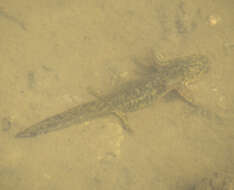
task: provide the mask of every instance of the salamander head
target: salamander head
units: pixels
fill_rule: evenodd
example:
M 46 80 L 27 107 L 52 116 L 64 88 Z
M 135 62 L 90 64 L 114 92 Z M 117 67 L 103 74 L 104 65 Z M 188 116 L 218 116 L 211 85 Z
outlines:
M 184 60 L 183 68 L 184 80 L 189 83 L 189 82 L 193 82 L 195 80 L 200 78 L 201 76 L 209 71 L 209 62 L 208 58 L 202 55 L 194 55 L 192 56 L 186 57 Z
M 209 68 L 209 63 L 208 58 L 202 55 L 190 55 L 192 56 L 181 57 L 173 59 L 168 61 L 166 65 L 161 67 L 159 71 L 159 78 L 167 83 L 167 85 L 176 85 L 182 82 L 188 84 L 200 78 L 200 76 L 208 72 Z

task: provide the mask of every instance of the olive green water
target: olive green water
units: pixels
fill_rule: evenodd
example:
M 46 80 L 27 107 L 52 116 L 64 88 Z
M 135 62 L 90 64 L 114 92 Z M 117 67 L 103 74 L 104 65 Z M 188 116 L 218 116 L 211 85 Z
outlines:
M 233 85 L 234 75 L 234 37 L 233 12 L 234 6 L 231 0 L 215 1 L 144 0 L 140 1 L 128 0 L 110 1 L 86 0 L 18 1 L 1 0 L 0 5 L 0 161 L 0 190 L 63 190 L 67 189 L 90 190 L 122 189 L 131 190 L 151 189 L 168 190 L 192 190 L 203 178 L 216 172 L 223 176 L 234 177 L 234 89 Z M 151 63 L 153 55 L 163 61 L 194 54 L 204 54 L 210 61 L 210 69 L 208 73 L 187 86 L 185 92 L 201 110 L 197 111 L 189 104 L 178 98 L 163 98 L 144 109 L 128 114 L 128 124 L 134 132 L 130 135 L 122 128 L 120 122 L 113 116 L 101 118 L 33 138 L 14 138 L 18 132 L 50 116 L 64 111 L 75 106 L 95 99 L 86 89 L 91 88 L 103 94 L 117 88 L 127 81 L 134 80 L 139 74 L 139 69 L 134 62 Z

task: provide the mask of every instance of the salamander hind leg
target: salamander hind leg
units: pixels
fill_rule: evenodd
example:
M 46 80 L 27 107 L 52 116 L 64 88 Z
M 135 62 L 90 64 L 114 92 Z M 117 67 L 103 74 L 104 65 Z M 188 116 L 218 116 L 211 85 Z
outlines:
M 116 117 L 117 117 L 120 122 L 121 125 L 124 130 L 131 134 L 133 133 L 133 130 L 129 127 L 128 123 L 128 119 L 126 114 L 120 111 L 113 111 L 112 114 Z
M 119 120 L 121 125 L 123 129 L 129 133 L 133 133 L 133 132 L 129 126 L 128 123 L 128 119 L 126 113 L 124 113 L 120 111 L 115 110 L 111 112 L 109 113 L 113 115 Z M 99 100 L 105 102 L 106 105 L 109 106 L 109 103 L 106 101 L 104 99 L 101 95 L 101 94 L 97 92 L 90 88 L 87 89 L 89 94 L 93 96 Z M 115 109 L 115 107 L 113 108 Z

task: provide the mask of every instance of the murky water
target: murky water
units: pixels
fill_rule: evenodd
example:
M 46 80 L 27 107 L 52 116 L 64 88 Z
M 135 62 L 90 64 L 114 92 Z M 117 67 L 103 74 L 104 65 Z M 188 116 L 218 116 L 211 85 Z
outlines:
M 7 190 L 51 190 L 80 189 L 85 190 L 122 189 L 133 190 L 143 189 L 176 190 L 206 189 L 205 185 L 215 184 L 202 179 L 212 176 L 217 182 L 217 189 L 226 189 L 220 185 L 225 178 L 234 179 L 234 90 L 233 86 L 234 58 L 233 12 L 234 6 L 231 0 L 217 1 L 150 0 L 138 1 L 129 0 L 109 1 L 82 0 L 22 1 L 12 1 L 2 0 L 0 4 L 0 85 L 0 189 Z M 90 121 L 61 130 L 32 138 L 14 138 L 17 133 L 37 122 L 75 106 L 96 99 L 87 91 L 88 87 L 101 94 L 105 94 L 117 88 L 127 81 L 133 80 L 140 75 L 135 62 L 146 64 L 152 62 L 152 57 L 164 61 L 194 54 L 203 54 L 210 60 L 210 69 L 208 73 L 192 83 L 187 85 L 183 95 L 190 98 L 186 100 L 169 95 L 160 99 L 147 108 L 127 114 L 128 124 L 133 131 L 132 135 L 127 133 L 115 117 L 109 116 Z M 188 103 L 190 99 L 195 107 Z M 200 185 L 202 180 L 204 186 Z

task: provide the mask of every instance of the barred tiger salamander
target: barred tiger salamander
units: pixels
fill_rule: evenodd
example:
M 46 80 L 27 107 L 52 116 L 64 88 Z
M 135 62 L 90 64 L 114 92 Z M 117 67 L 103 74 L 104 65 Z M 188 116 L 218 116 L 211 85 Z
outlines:
M 142 109 L 148 106 L 173 90 L 179 90 L 187 86 L 186 85 L 190 82 L 195 80 L 193 79 L 198 79 L 203 73 L 207 73 L 209 62 L 206 56 L 200 55 L 192 55 L 190 56 L 182 57 L 169 60 L 161 64 L 154 64 L 142 66 L 146 74 L 138 79 L 128 82 L 121 87 L 106 95 L 101 96 L 96 94 L 96 100 L 76 106 L 63 112 L 47 118 L 19 132 L 16 136 L 17 138 L 30 137 L 34 137 L 41 134 L 44 134 L 66 128 L 74 124 L 78 124 L 101 117 L 113 114 L 119 119 L 124 129 L 131 131 L 126 121 L 125 117 L 127 113 Z

